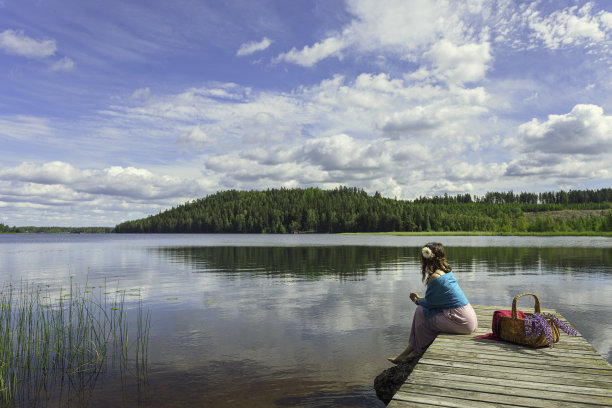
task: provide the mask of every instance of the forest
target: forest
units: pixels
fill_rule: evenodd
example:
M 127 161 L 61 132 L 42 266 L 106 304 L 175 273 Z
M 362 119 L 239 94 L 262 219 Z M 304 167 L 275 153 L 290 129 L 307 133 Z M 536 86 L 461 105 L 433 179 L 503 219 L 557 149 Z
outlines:
M 318 188 L 270 189 L 263 191 L 246 191 L 230 190 L 216 193 L 141 219 L 123 222 L 115 227 L 114 232 L 121 233 L 293 233 L 400 232 L 486 232 L 509 233 L 582 233 L 586 232 L 605 233 L 612 231 L 612 189 L 578 190 L 538 193 L 490 192 L 481 197 L 467 194 L 420 197 L 414 200 L 401 200 L 383 197 L 377 192 L 371 196 L 361 189 L 350 187 L 340 187 L 332 190 L 323 190 Z
M 10 227 L 4 224 L 0 223 L 0 233 L 112 233 L 115 229 L 112 227 L 62 227 L 58 226 L 48 227 L 26 226 L 16 227 L 17 226 Z

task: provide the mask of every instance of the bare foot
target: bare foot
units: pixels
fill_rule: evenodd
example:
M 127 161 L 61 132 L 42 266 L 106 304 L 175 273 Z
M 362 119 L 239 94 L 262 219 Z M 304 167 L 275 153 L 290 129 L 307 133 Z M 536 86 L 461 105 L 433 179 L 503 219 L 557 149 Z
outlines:
M 420 356 L 417 352 L 413 350 L 413 351 L 404 356 L 401 355 L 396 357 L 386 359 L 389 361 L 394 364 L 400 364 L 407 363 Z

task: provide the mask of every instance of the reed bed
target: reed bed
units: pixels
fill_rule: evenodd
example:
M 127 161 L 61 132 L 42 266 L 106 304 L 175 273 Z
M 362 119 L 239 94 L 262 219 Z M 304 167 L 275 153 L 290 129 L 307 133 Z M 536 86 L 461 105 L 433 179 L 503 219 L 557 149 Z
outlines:
M 48 288 L 21 282 L 20 286 L 5 284 L 0 293 L 0 407 L 9 407 L 24 404 L 30 405 L 38 399 L 64 398 L 67 391 L 82 394 L 92 391 L 99 376 L 110 368 L 120 371 L 121 375 L 136 375 L 139 380 L 146 379 L 148 339 L 151 317 L 149 311 L 144 311 L 140 292 L 128 294 L 138 296 L 133 322 L 137 326 L 131 330 L 135 338 L 130 342 L 130 331 L 125 290 L 108 291 L 106 287 L 84 287 L 71 283 L 67 290 L 52 291 Z

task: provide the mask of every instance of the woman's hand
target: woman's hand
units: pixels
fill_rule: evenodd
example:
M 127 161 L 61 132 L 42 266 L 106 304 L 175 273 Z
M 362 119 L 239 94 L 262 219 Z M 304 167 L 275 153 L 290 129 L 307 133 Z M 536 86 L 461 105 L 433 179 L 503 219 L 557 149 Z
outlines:
M 417 293 L 413 292 L 411 292 L 410 295 L 409 294 L 411 300 L 416 304 L 417 304 L 418 299 L 423 299 L 423 297 L 419 296 Z

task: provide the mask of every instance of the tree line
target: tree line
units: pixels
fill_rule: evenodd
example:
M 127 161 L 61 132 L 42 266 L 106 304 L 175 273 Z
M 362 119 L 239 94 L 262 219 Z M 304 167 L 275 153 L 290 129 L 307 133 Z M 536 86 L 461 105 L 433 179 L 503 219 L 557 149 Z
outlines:
M 0 233 L 110 233 L 114 232 L 114 227 L 66 227 L 56 226 L 48 227 L 26 226 L 18 227 L 16 226 L 10 227 L 4 224 L 0 223 Z
M 332 190 L 322 190 L 318 188 L 270 189 L 263 191 L 246 191 L 230 190 L 210 195 L 142 219 L 127 221 L 117 225 L 113 231 L 120 233 L 272 233 L 313 232 L 320 233 L 404 231 L 411 232 L 436 231 L 555 232 L 612 231 L 612 189 L 563 191 L 537 194 L 532 193 L 492 192 L 480 197 L 467 194 L 423 197 L 410 201 L 382 197 L 379 192 L 369 196 L 364 190 L 351 187 L 340 187 Z M 546 211 L 557 210 L 586 210 L 601 210 L 599 214 L 570 218 L 547 217 Z M 541 212 L 539 216 L 529 220 L 524 215 L 529 212 Z

